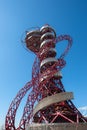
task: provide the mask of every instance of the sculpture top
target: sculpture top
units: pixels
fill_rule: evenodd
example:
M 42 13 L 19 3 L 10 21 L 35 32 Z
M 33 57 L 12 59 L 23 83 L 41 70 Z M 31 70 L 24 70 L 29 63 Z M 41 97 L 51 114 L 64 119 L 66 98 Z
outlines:
M 56 37 L 56 33 L 55 33 L 54 29 L 47 24 L 45 25 L 39 29 L 35 29 L 31 31 L 29 31 L 26 33 L 25 44 L 26 42 L 26 47 L 30 50 L 34 52 L 34 53 L 39 52 L 40 47 L 41 43 L 41 42 L 45 39 L 43 38 L 48 39 L 49 35 L 50 32 L 50 36 L 52 33 L 52 37 L 54 33 L 54 37 Z

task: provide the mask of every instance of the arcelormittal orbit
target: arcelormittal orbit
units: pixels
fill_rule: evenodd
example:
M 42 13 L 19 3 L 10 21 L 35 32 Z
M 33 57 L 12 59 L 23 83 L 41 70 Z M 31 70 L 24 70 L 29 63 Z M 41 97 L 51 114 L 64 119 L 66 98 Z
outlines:
M 29 124 L 42 124 L 40 125 L 44 124 L 43 126 L 44 130 L 48 130 L 46 129 L 46 125 L 54 125 L 54 128 L 54 129 L 52 129 L 53 126 L 48 126 L 51 128 L 50 129 L 55 130 L 55 125 L 62 124 L 64 125 L 60 127 L 66 127 L 66 129 L 60 129 L 58 125 L 57 128 L 59 130 L 68 130 L 68 127 L 71 126 L 69 129 L 74 130 L 74 126 L 72 124 L 75 124 L 75 128 L 79 130 L 86 130 L 87 126 L 87 119 L 84 117 L 82 115 L 75 106 L 72 102 L 71 99 L 73 99 L 73 93 L 71 92 L 66 92 L 61 80 L 62 78 L 61 69 L 65 66 L 66 62 L 65 62 L 64 58 L 68 52 L 72 44 L 72 40 L 70 36 L 68 35 L 64 35 L 56 36 L 56 32 L 55 31 L 52 27 L 47 24 L 43 26 L 44 27 L 34 29 L 34 30 L 28 31 L 27 30 L 25 39 L 26 47 L 37 55 L 33 65 L 32 70 L 32 80 L 25 85 L 18 93 L 12 102 L 9 108 L 6 118 L 6 122 L 5 127 L 6 125 L 6 130 L 25 130 L 25 126 L 27 130 L 36 130 L 35 127 L 30 128 Z M 26 104 L 24 108 L 23 114 L 19 124 L 19 128 L 15 128 L 15 119 L 16 113 L 22 99 L 28 91 L 29 93 Z M 68 40 L 68 44 L 64 52 L 61 56 L 57 58 L 57 55 L 56 44 L 59 44 L 59 42 L 64 40 Z M 28 127 L 26 127 L 26 124 L 28 124 Z M 68 126 L 65 124 L 71 124 Z M 79 125 L 77 127 L 77 124 L 81 124 Z M 38 130 L 42 129 L 39 129 L 38 125 Z M 84 124 L 86 125 L 81 125 Z

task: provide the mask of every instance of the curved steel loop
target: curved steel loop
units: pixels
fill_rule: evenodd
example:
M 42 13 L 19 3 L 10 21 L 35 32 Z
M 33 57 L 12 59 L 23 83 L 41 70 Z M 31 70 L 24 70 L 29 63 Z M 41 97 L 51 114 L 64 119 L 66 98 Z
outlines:
M 59 59 L 61 58 L 62 59 L 66 56 L 68 52 L 72 45 L 72 38 L 68 35 L 59 35 L 55 40 L 56 44 L 57 43 L 64 40 L 68 40 L 68 44 L 64 51 L 60 56 Z
M 33 81 L 29 82 L 21 89 L 20 90 L 17 94 L 13 101 L 12 101 L 7 114 L 5 124 L 6 122 L 5 127 L 6 125 L 6 130 L 11 130 L 11 128 L 15 128 L 14 123 L 15 125 L 15 120 L 16 112 L 19 106 L 21 101 L 27 92 L 32 86 L 32 82 Z M 8 126 L 8 124 L 9 124 L 9 125 Z
M 36 77 L 37 77 L 38 73 L 39 75 L 40 67 L 40 62 L 37 56 L 36 57 L 33 64 L 32 71 L 32 79 Z
M 33 77 L 32 82 L 33 84 L 31 93 L 29 94 L 27 100 L 26 104 L 24 108 L 23 114 L 19 124 L 20 129 L 22 126 L 23 128 L 26 122 L 27 124 L 31 119 L 33 115 L 33 110 L 34 104 L 38 96 L 39 91 L 38 88 L 39 88 L 38 85 L 39 85 L 38 80 L 38 76 L 34 78 Z M 24 124 L 23 121 L 25 122 Z

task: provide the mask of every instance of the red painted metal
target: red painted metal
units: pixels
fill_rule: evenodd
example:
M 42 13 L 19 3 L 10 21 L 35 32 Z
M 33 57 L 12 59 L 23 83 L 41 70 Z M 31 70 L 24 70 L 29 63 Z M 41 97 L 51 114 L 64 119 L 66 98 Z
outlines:
M 34 115 L 33 114 L 33 110 L 34 108 L 38 103 L 40 101 L 44 98 L 48 96 L 50 96 L 57 93 L 65 92 L 65 90 L 60 77 L 53 76 L 58 72 L 64 67 L 66 63 L 64 59 L 64 58 L 68 52 L 72 45 L 72 38 L 68 35 L 61 35 L 57 37 L 55 31 L 48 25 L 46 25 L 41 29 L 43 30 L 38 30 L 33 33 L 26 35 L 25 41 L 26 43 L 27 48 L 34 52 L 36 54 L 36 58 L 33 65 L 32 70 L 32 80 L 29 82 L 21 89 L 13 100 L 9 108 L 8 112 L 6 116 L 6 120 L 5 124 L 6 130 L 25 130 L 25 125 L 28 123 L 36 122 L 37 123 L 47 123 L 70 122 L 72 123 L 77 122 L 85 122 L 87 121 L 78 110 L 74 105 L 71 100 L 65 101 L 48 106 L 44 109 L 39 111 Z M 60 41 L 64 41 L 62 40 L 67 40 L 68 42 L 68 44 L 63 54 L 52 64 L 51 65 L 47 63 L 46 66 L 43 67 L 43 69 L 39 67 L 44 59 L 49 58 L 48 54 L 49 55 L 52 57 L 55 57 L 53 52 L 49 54 L 48 51 L 49 53 L 50 48 L 55 47 L 56 44 L 59 44 Z M 23 114 L 19 124 L 19 128 L 15 128 L 15 119 L 16 113 L 22 99 L 25 95 L 28 91 L 29 93 L 26 104 L 24 108 Z M 51 39 L 52 40 L 48 43 L 50 44 L 45 44 L 41 47 L 40 47 L 42 42 L 45 40 L 49 40 L 47 39 Z M 41 41 L 41 37 L 46 34 L 46 35 L 50 34 L 48 35 L 50 36 L 45 36 L 45 39 L 43 37 L 43 41 Z M 50 33 L 53 33 L 51 34 L 55 36 L 53 38 Z M 36 48 L 34 45 L 35 41 L 36 43 Z M 42 29 L 44 28 L 45 26 L 45 29 Z M 38 42 L 38 47 L 37 45 Z

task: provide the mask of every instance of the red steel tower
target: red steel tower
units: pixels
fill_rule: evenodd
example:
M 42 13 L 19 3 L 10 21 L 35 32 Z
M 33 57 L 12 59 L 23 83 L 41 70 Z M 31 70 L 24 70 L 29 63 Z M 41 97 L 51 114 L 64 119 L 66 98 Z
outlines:
M 71 100 L 72 98 L 73 100 L 73 93 L 71 92 L 66 92 L 61 80 L 62 78 L 61 70 L 65 65 L 66 63 L 64 59 L 65 56 L 69 50 L 72 44 L 72 40 L 70 36 L 68 35 L 61 35 L 57 37 L 55 31 L 52 27 L 47 24 L 40 28 L 35 29 L 27 32 L 26 35 L 25 39 L 26 47 L 37 55 L 33 65 L 32 70 L 32 80 L 25 85 L 18 93 L 12 102 L 9 108 L 6 118 L 6 130 L 25 130 L 25 125 L 30 123 L 30 124 L 34 122 L 35 123 L 72 123 L 87 122 L 87 119 L 84 117 L 82 115 L 74 105 Z M 22 99 L 25 95 L 29 90 L 29 93 L 22 117 L 18 128 L 15 128 L 15 116 L 20 103 Z M 58 43 L 63 40 L 67 40 L 68 44 L 63 54 L 58 58 L 57 57 L 57 51 L 55 47 Z

